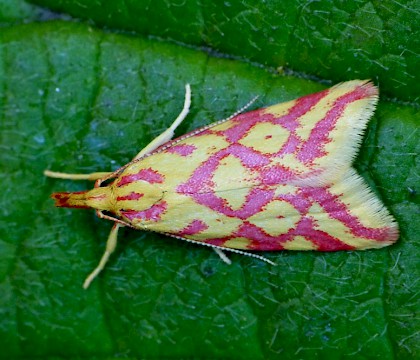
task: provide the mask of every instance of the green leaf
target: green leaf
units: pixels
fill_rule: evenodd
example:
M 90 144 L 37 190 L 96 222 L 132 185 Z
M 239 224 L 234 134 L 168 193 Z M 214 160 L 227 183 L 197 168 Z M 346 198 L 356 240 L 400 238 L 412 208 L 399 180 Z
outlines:
M 10 26 L 11 24 L 15 24 L 25 22 L 48 20 L 54 18 L 65 18 L 65 16 L 55 14 L 45 9 L 38 6 L 34 5 L 28 3 L 23 0 L 0 0 L 0 28 Z
M 291 76 L 277 77 L 260 68 L 234 60 L 217 58 L 200 51 L 158 41 L 105 33 L 80 24 L 52 22 L 15 26 L 0 33 L 0 140 L 3 190 L 0 194 L 1 223 L 0 230 L 0 334 L 3 358 L 102 358 L 122 357 L 143 358 L 340 359 L 415 359 L 418 355 L 418 290 L 417 241 L 419 232 L 418 143 L 419 113 L 412 107 L 382 101 L 369 128 L 356 165 L 394 214 L 401 226 L 401 240 L 392 247 L 376 251 L 329 253 L 279 252 L 265 255 L 279 264 L 275 267 L 238 255 L 230 255 L 232 266 L 225 265 L 211 250 L 155 234 L 126 230 L 120 234 L 118 248 L 105 270 L 86 292 L 81 287 L 84 277 L 97 265 L 111 224 L 97 219 L 93 212 L 54 208 L 49 196 L 52 191 L 75 191 L 92 187 L 89 183 L 47 179 L 41 174 L 46 168 L 67 172 L 109 171 L 125 164 L 144 146 L 167 127 L 181 110 L 186 82 L 193 84 L 193 102 L 191 114 L 179 130 L 179 134 L 230 115 L 256 95 L 261 95 L 255 107 L 288 100 L 320 89 L 321 85 Z
M 202 1 L 196 0 L 170 1 L 106 0 L 31 0 L 35 3 L 85 19 L 90 19 L 99 25 L 111 28 L 135 31 L 140 34 L 150 34 L 198 46 L 205 45 L 217 51 L 276 68 L 285 68 L 338 82 L 346 79 L 363 78 L 375 78 L 381 85 L 381 92 L 389 96 L 419 103 L 420 93 L 420 83 L 417 76 L 420 57 L 420 3 L 415 0 L 398 2 L 387 0 L 372 1 L 366 0 L 340 2 L 329 0 L 310 1 L 300 0 L 277 1 L 231 0 Z

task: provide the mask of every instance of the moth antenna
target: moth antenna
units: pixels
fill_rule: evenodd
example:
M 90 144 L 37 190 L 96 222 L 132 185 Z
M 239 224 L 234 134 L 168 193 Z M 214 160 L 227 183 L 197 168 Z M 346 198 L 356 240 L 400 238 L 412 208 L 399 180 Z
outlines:
M 241 108 L 239 109 L 227 118 L 225 119 L 219 121 L 222 122 L 228 121 L 240 114 L 250 107 L 259 97 L 259 95 L 257 95 L 253 98 L 246 104 Z
M 227 258 L 223 251 L 227 251 L 238 254 L 243 255 L 257 259 L 265 262 L 270 264 L 271 265 L 276 266 L 278 265 L 274 262 L 262 256 L 257 254 L 239 250 L 237 249 L 230 248 L 219 246 L 212 244 L 206 243 L 185 238 L 174 235 L 173 234 L 165 233 L 165 235 L 192 243 L 200 245 L 209 247 L 214 249 L 216 253 L 220 256 L 223 261 L 229 264 L 231 263 L 231 260 Z M 222 252 L 222 257 L 219 252 L 219 251 Z M 229 261 L 225 261 L 225 257 L 227 260 Z
M 189 133 L 179 137 L 168 144 L 164 146 L 162 146 L 155 152 L 150 153 L 145 155 L 145 157 L 148 156 L 152 155 L 155 153 L 161 152 L 169 148 L 186 139 L 194 136 L 206 130 L 225 122 L 230 120 L 236 116 L 243 112 L 253 104 L 259 97 L 259 95 L 257 95 L 241 108 L 227 118 L 223 119 L 197 129 Z

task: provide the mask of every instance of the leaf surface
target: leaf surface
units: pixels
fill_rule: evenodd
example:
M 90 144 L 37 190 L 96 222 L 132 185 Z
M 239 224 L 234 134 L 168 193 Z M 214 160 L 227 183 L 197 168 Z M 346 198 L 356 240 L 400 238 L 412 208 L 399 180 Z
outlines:
M 404 101 L 420 102 L 420 84 L 417 80 L 418 66 L 420 54 L 420 6 L 418 1 L 363 0 L 338 2 L 331 0 L 310 1 L 302 0 L 281 0 L 255 1 L 251 0 L 211 1 L 188 0 L 182 1 L 95 0 L 32 0 L 35 3 L 68 13 L 78 18 L 93 20 L 98 25 L 121 30 L 135 31 L 140 34 L 153 35 L 197 46 L 207 46 L 214 50 L 278 69 L 285 69 L 339 82 L 348 79 L 371 78 L 380 83 L 382 93 L 392 98 L 397 97 Z
M 230 255 L 233 265 L 225 265 L 211 250 L 154 234 L 126 230 L 121 233 L 119 247 L 105 270 L 88 291 L 81 289 L 83 278 L 97 265 L 111 224 L 97 219 L 93 212 L 54 208 L 49 196 L 52 191 L 76 191 L 91 187 L 90 183 L 47 179 L 41 174 L 45 168 L 68 172 L 110 171 L 125 164 L 144 146 L 168 126 L 182 108 L 185 82 L 192 83 L 193 103 L 189 117 L 177 131 L 178 135 L 232 114 L 256 95 L 261 95 L 254 107 L 285 101 L 322 89 L 321 85 L 292 76 L 277 77 L 262 69 L 234 60 L 217 58 L 200 51 L 158 41 L 106 33 L 81 24 L 51 22 L 42 24 L 15 25 L 0 32 L 0 161 L 3 190 L 0 194 L 1 223 L 0 230 L 0 334 L 3 358 L 96 357 L 186 358 L 297 359 L 351 359 L 415 359 L 418 354 L 418 278 L 419 190 L 419 112 L 414 107 L 381 101 L 367 132 L 356 166 L 397 218 L 401 228 L 401 239 L 395 246 L 377 251 L 329 253 L 280 252 L 266 255 L 279 265 L 274 267 L 240 255 Z

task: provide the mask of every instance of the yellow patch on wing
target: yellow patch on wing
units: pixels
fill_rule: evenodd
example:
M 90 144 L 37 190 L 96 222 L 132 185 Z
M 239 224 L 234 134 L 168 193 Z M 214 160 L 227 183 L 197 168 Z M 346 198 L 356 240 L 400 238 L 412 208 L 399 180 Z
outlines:
M 213 174 L 212 179 L 215 184 L 214 188 L 215 192 L 223 191 L 226 189 L 240 189 L 245 187 L 248 188 L 254 186 L 256 183 L 256 178 L 258 177 L 258 173 L 248 168 L 243 166 L 240 160 L 236 157 L 231 154 L 220 161 L 217 168 Z M 230 197 L 230 194 L 226 194 L 226 196 Z M 220 196 L 224 196 L 221 193 Z
M 238 210 L 242 208 L 246 202 L 247 201 L 247 197 L 252 190 L 252 187 L 244 187 L 246 188 L 241 188 L 223 191 L 220 191 L 216 192 L 216 196 L 226 201 L 226 205 L 230 207 L 233 210 Z
M 176 153 L 164 152 L 157 153 L 152 156 L 146 158 L 139 162 L 134 164 L 140 168 L 147 168 L 151 167 L 160 173 L 165 175 L 165 179 L 164 188 L 169 189 L 174 189 L 179 185 L 187 180 L 201 164 L 207 160 L 213 154 L 228 146 L 228 142 L 223 137 L 213 134 L 209 134 L 204 136 L 199 136 L 193 139 L 189 138 L 178 143 L 176 145 L 182 144 L 193 145 L 196 149 L 191 156 L 185 157 Z
M 262 228 L 266 233 L 272 236 L 277 236 L 281 234 L 287 233 L 290 229 L 294 228 L 301 217 L 299 212 L 288 202 L 280 200 L 274 200 L 269 203 L 259 212 L 247 219 L 250 223 Z
M 279 125 L 275 125 L 270 123 L 257 123 L 248 131 L 246 136 L 242 138 L 238 143 L 256 150 L 262 153 L 271 154 L 279 152 L 288 138 L 289 131 Z
M 283 243 L 283 246 L 285 250 L 316 250 L 317 246 L 312 242 L 301 236 L 296 236 L 291 240 Z
M 283 166 L 288 169 L 299 174 L 304 174 L 312 169 L 310 168 L 309 168 L 299 161 L 296 158 L 295 154 L 291 153 L 287 154 L 286 154 L 281 157 L 279 157 L 272 159 L 271 163 L 274 165 L 278 165 Z
M 226 247 L 238 249 L 247 249 L 248 247 L 251 243 L 249 239 L 242 237 L 237 237 L 235 238 L 230 239 L 226 241 L 225 240 L 224 247 Z
M 293 185 L 287 184 L 282 184 L 277 186 L 276 186 L 274 190 L 275 190 L 275 197 L 277 197 L 281 195 L 293 195 L 297 193 L 299 189 L 299 188 Z
M 160 222 L 144 222 L 148 230 L 167 233 L 176 234 L 180 232 L 195 220 L 199 219 L 205 223 L 207 228 L 194 235 L 184 237 L 200 241 L 210 238 L 226 237 L 230 235 L 242 225 L 243 221 L 239 219 L 229 217 L 197 203 L 189 196 L 171 193 L 167 193 L 163 199 L 170 205 L 165 213 L 161 215 Z
M 275 116 L 276 117 L 280 117 L 286 115 L 292 107 L 296 104 L 296 100 L 286 102 L 282 103 L 273 105 L 268 107 L 263 110 L 263 114 L 270 114 Z

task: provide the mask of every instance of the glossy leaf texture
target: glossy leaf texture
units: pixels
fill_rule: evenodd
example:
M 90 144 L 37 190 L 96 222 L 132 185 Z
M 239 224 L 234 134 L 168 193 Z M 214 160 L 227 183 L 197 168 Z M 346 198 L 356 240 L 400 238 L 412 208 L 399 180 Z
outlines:
M 332 253 L 279 252 L 266 255 L 279 265 L 274 267 L 240 255 L 230 255 L 233 265 L 225 265 L 211 250 L 154 234 L 126 230 L 121 233 L 118 249 L 104 272 L 87 292 L 80 288 L 84 278 L 101 256 L 111 223 L 97 219 L 93 212 L 54 208 L 49 196 L 52 191 L 73 191 L 86 189 L 93 184 L 47 179 L 41 173 L 46 168 L 70 172 L 108 171 L 124 164 L 173 120 L 182 107 L 185 83 L 191 83 L 193 91 L 192 113 L 178 131 L 178 135 L 210 122 L 229 116 L 256 95 L 260 96 L 253 108 L 288 100 L 322 89 L 319 84 L 293 76 L 275 76 L 263 69 L 235 60 L 216 58 L 204 52 L 156 40 L 107 33 L 82 24 L 51 22 L 4 27 L 0 34 L 0 158 L 2 190 L 0 194 L 0 340 L 3 358 L 135 358 L 170 358 L 313 359 L 321 357 L 327 359 L 415 359 L 419 354 L 418 321 L 415 317 L 418 307 L 419 175 L 419 114 L 416 108 L 394 102 L 381 101 L 365 137 L 356 167 L 375 190 L 399 222 L 402 236 L 396 245 L 382 250 Z
M 197 46 L 205 46 L 220 52 L 233 55 L 277 69 L 301 72 L 336 82 L 358 78 L 372 78 L 381 84 L 381 92 L 387 96 L 420 103 L 420 85 L 415 75 L 418 71 L 420 40 L 420 7 L 418 1 L 403 1 L 379 0 L 341 1 L 325 0 L 317 1 L 295 0 L 277 1 L 230 0 L 204 1 L 195 0 L 154 2 L 133 0 L 96 0 L 33 0 L 33 2 L 76 17 L 94 21 L 98 25 L 176 40 Z

